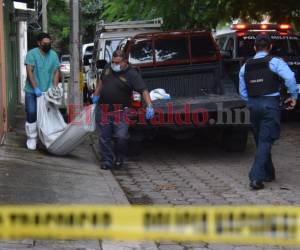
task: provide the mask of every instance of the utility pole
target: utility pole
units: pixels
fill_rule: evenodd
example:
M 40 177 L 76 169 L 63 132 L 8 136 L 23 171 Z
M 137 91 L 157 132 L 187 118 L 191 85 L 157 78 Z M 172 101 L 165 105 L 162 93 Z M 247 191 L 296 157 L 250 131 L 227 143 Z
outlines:
M 70 119 L 74 118 L 72 114 L 78 113 L 78 109 L 82 107 L 82 90 L 81 92 L 82 84 L 82 79 L 80 71 L 81 60 L 80 45 L 80 41 L 79 8 L 80 10 L 79 0 L 70 0 L 71 19 L 70 23 L 71 27 L 71 35 L 70 40 L 71 44 L 70 48 L 71 60 L 71 66 L 70 79 L 68 89 L 68 111 Z M 76 111 L 73 109 L 76 108 Z
M 43 32 L 47 32 L 46 33 L 48 32 L 48 28 L 47 13 L 47 6 L 48 0 L 42 0 L 42 24 Z

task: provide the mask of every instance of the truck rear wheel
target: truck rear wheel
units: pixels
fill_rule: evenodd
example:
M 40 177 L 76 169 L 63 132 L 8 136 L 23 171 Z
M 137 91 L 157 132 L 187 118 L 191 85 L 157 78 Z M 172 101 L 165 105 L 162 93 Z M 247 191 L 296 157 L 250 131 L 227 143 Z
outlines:
M 247 129 L 236 128 L 233 128 L 229 129 L 224 129 L 222 132 L 221 145 L 226 151 L 231 152 L 242 152 L 246 150 L 247 146 L 248 138 L 248 134 L 249 130 Z

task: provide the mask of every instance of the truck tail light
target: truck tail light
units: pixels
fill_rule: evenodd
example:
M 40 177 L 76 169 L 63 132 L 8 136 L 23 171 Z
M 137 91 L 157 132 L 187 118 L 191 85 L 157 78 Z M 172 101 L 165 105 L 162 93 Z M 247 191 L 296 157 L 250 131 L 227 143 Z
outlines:
M 133 91 L 132 96 L 132 103 L 131 101 L 132 107 L 137 109 L 142 107 L 141 96 L 141 94 L 135 91 Z

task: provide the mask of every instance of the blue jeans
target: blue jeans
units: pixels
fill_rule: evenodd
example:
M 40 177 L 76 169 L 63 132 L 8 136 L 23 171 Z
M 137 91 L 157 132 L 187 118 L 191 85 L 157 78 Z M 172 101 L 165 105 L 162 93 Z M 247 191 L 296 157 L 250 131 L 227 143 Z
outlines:
M 250 180 L 262 181 L 267 178 L 271 178 L 275 177 L 275 171 L 272 160 L 271 152 L 272 146 L 275 140 L 279 139 L 280 135 L 280 126 L 281 112 L 279 106 L 279 97 L 258 97 L 254 98 L 250 98 L 247 105 L 250 111 L 250 117 L 252 125 L 255 140 L 256 144 L 256 150 L 255 159 L 251 169 L 249 175 Z
M 99 132 L 99 148 L 101 156 L 101 163 L 109 167 L 113 166 L 114 157 L 118 161 L 124 161 L 126 155 L 127 143 L 129 136 L 128 129 L 128 125 L 125 119 L 126 111 L 117 111 L 107 112 L 102 110 L 101 105 L 97 105 L 96 121 Z
M 25 92 L 25 108 L 27 120 L 28 123 L 32 123 L 36 122 L 37 118 L 37 98 L 35 94 L 33 93 Z

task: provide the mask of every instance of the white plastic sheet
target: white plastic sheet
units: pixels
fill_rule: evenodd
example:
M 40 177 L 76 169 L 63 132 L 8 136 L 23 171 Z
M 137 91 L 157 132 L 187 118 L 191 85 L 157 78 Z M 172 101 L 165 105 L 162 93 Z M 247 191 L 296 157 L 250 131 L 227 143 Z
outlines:
M 164 89 L 158 88 L 153 90 L 150 93 L 150 97 L 152 101 L 159 100 L 169 100 L 171 98 L 170 94 L 166 93 L 166 91 Z
M 59 83 L 56 87 L 54 86 L 48 90 L 45 94 L 45 99 L 49 102 L 51 102 L 58 106 L 60 106 L 62 105 L 64 92 L 63 90 L 62 83 Z
M 76 148 L 84 139 L 87 134 L 95 130 L 95 104 L 85 107 L 81 113 L 69 124 L 66 124 L 57 106 L 52 103 L 48 102 L 43 94 L 41 97 L 37 98 L 37 125 L 39 137 L 41 141 L 45 146 L 50 153 L 57 155 L 64 155 L 68 154 Z

